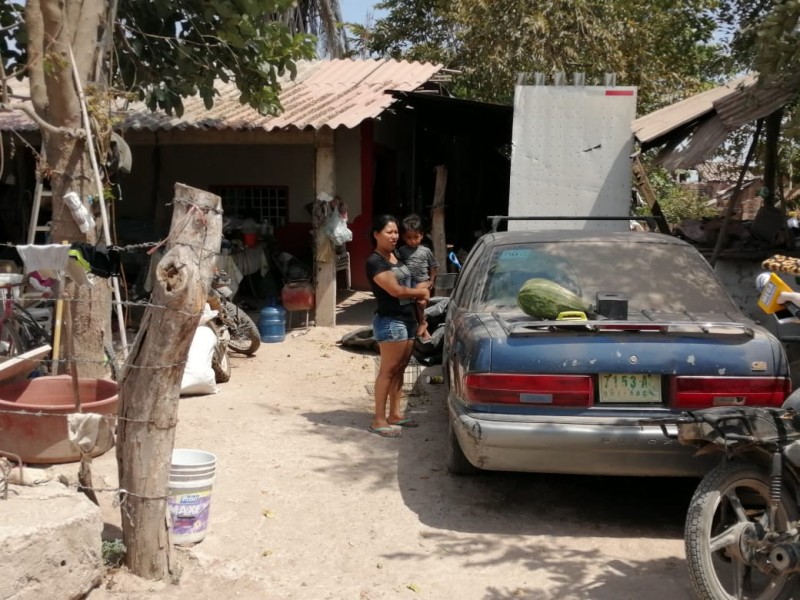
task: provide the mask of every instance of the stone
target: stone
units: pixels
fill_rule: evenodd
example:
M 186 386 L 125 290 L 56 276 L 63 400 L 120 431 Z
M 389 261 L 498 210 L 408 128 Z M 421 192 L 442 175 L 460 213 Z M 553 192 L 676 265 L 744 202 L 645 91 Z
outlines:
M 102 554 L 102 540 L 103 520 L 100 509 L 83 495 L 56 482 L 33 487 L 9 485 L 7 500 L 0 499 L 0 557 L 0 598 L 12 598 L 16 600 L 31 600 L 45 598 L 53 600 L 69 600 L 82 598 L 103 579 L 104 569 Z

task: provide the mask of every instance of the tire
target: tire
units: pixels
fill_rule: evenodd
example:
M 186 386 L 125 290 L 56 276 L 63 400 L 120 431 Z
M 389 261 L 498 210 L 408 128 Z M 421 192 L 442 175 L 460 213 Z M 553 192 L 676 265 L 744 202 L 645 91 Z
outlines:
M 788 600 L 797 589 L 798 575 L 767 575 L 754 566 L 749 566 L 740 556 L 732 552 L 739 543 L 739 534 L 728 545 L 712 551 L 712 540 L 733 526 L 747 522 L 754 523 L 768 516 L 770 483 L 768 475 L 753 463 L 733 461 L 720 464 L 702 479 L 690 503 L 685 528 L 685 547 L 691 586 L 695 597 L 700 600 Z M 787 530 L 787 523 L 795 519 L 797 511 L 788 493 L 784 488 L 777 516 L 777 529 L 782 532 Z M 731 504 L 731 498 L 738 498 L 745 513 L 740 517 L 735 514 Z M 734 596 L 734 577 L 738 578 L 743 592 L 741 596 Z
M 110 378 L 115 381 L 119 381 L 120 371 L 121 371 L 119 362 L 117 359 L 113 346 L 110 342 L 106 341 L 103 345 L 106 366 L 110 369 Z
M 452 421 L 448 423 L 448 440 L 447 469 L 451 474 L 460 476 L 473 475 L 479 473 L 480 469 L 474 466 L 466 457 L 461 447 L 452 425 Z
M 226 313 L 230 325 L 229 329 L 230 333 L 229 350 L 246 355 L 251 355 L 255 353 L 260 346 L 261 342 L 260 334 L 256 325 L 246 312 L 235 304 L 226 300 L 223 305 L 223 309 Z
M 22 337 L 14 322 L 8 321 L 2 324 L 2 330 L 0 330 L 0 361 L 8 359 L 23 353 L 28 350 L 26 342 Z
M 231 377 L 231 365 L 227 350 L 224 344 L 218 341 L 217 345 L 215 346 L 214 353 L 212 357 L 212 368 L 214 372 L 216 383 L 225 383 L 229 381 Z

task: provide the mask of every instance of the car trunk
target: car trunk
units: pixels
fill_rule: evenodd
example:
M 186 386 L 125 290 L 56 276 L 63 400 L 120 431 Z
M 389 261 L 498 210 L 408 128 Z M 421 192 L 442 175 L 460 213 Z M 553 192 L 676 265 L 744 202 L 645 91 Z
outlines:
M 506 319 L 495 313 L 480 315 L 487 337 L 479 343 L 483 350 L 473 355 L 481 358 L 469 370 L 491 373 L 491 378 L 471 381 L 478 386 L 514 388 L 514 392 L 505 396 L 506 402 L 533 405 L 579 406 L 658 407 L 686 409 L 728 404 L 773 404 L 782 402 L 786 385 L 786 368 L 780 350 L 771 338 L 758 328 L 716 319 L 702 319 L 677 324 L 672 315 L 668 327 L 660 327 L 661 320 L 627 321 L 618 325 L 635 329 L 604 329 L 588 330 L 578 322 L 548 326 L 541 323 L 527 324 L 521 319 Z M 510 379 L 514 374 L 532 377 Z M 493 395 L 488 393 L 477 397 L 488 399 Z M 652 328 L 640 331 L 640 325 Z

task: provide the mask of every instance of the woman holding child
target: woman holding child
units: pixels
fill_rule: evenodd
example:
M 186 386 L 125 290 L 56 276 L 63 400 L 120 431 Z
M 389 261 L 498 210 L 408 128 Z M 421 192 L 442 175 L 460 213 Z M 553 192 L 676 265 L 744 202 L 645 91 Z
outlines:
M 374 388 L 375 412 L 369 431 L 383 437 L 395 438 L 400 436 L 400 428 L 419 426 L 414 420 L 405 417 L 402 411 L 402 388 L 404 372 L 409 362 L 419 326 L 416 305 L 418 301 L 426 302 L 431 296 L 428 287 L 415 287 L 411 272 L 396 254 L 396 247 L 400 236 L 398 220 L 390 215 L 382 215 L 375 220 L 372 230 L 374 252 L 368 257 L 366 265 L 367 276 L 377 303 L 376 311 L 373 320 L 373 334 L 380 348 L 380 365 Z M 389 406 L 388 415 L 386 410 L 387 402 Z

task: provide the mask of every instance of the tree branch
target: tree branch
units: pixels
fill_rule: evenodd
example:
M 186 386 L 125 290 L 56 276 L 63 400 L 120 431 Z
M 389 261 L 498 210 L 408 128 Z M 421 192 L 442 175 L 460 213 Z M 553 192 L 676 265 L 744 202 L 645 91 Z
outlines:
M 43 129 L 54 134 L 62 134 L 67 136 L 82 139 L 86 139 L 85 131 L 81 128 L 68 128 L 55 126 L 42 119 L 30 106 L 19 104 L 12 104 L 0 103 L 0 111 L 13 111 L 17 110 L 23 112 L 27 115 Z

